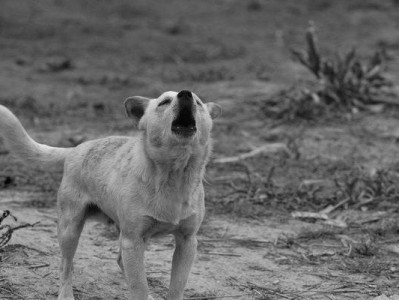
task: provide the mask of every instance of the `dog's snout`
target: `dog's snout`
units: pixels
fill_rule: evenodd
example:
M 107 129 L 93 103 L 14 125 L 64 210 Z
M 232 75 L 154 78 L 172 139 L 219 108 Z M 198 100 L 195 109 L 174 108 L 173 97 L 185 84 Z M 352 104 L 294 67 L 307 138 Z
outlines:
M 192 99 L 193 97 L 191 92 L 187 90 L 183 90 L 179 92 L 177 96 L 178 98 L 185 99 Z
M 176 116 L 172 123 L 172 132 L 180 136 L 188 137 L 193 135 L 197 132 L 195 116 L 196 108 L 194 104 L 195 103 L 191 92 L 187 90 L 181 90 L 177 95 Z

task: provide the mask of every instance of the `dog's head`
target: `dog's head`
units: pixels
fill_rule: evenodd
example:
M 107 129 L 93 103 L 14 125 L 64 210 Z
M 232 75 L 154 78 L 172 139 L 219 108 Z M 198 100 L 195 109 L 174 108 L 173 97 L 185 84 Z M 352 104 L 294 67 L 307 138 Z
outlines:
M 152 147 L 163 148 L 176 145 L 206 145 L 209 139 L 213 119 L 219 115 L 221 110 L 217 104 L 213 103 L 203 103 L 197 95 L 187 90 L 178 92 L 166 92 L 156 99 L 149 99 L 144 97 L 136 96 L 130 97 L 125 100 L 125 106 L 128 116 L 137 124 L 139 129 L 144 131 L 148 142 Z

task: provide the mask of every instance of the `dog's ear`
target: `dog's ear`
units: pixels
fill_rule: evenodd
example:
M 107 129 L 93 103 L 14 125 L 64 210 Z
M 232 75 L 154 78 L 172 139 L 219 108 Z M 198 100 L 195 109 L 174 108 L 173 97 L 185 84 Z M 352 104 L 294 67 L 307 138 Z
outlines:
M 128 97 L 124 102 L 125 107 L 128 117 L 132 119 L 137 125 L 141 118 L 144 114 L 150 100 L 149 98 L 138 96 L 131 96 L 133 97 Z
M 206 102 L 206 106 L 211 117 L 213 119 L 217 118 L 221 113 L 222 111 L 221 107 L 217 104 L 212 102 L 208 102 L 207 104 Z

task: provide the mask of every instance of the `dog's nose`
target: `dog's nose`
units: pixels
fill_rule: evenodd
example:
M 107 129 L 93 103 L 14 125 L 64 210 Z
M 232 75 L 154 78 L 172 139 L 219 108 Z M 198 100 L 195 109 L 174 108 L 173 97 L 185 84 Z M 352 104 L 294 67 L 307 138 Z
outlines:
M 190 91 L 186 90 L 183 90 L 179 92 L 177 96 L 179 98 L 192 99 L 192 93 Z

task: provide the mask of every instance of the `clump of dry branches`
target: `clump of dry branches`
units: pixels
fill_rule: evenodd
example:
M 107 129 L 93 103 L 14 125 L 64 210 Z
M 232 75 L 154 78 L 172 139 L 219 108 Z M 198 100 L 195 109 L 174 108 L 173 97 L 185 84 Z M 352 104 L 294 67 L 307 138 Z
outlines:
M 14 231 L 28 227 L 32 227 L 38 224 L 39 222 L 32 224 L 27 223 L 15 227 L 11 227 L 11 226 L 7 224 L 5 225 L 1 225 L 4 219 L 8 217 L 12 217 L 17 222 L 17 218 L 11 214 L 12 213 L 8 210 L 4 210 L 4 211 L 0 210 L 0 248 L 3 248 L 10 240 Z
M 5 219 L 10 216 L 16 221 L 17 219 L 11 214 L 9 210 L 4 210 L 6 211 L 0 211 L 0 244 L 0 248 L 4 247 L 9 241 L 11 238 L 12 234 L 12 230 L 11 226 L 7 225 L 1 225 L 1 224 L 3 221 Z
M 295 87 L 278 93 L 267 100 L 263 109 L 266 115 L 279 119 L 289 120 L 298 119 L 314 120 L 332 111 L 353 113 L 362 110 L 372 109 L 371 105 L 380 104 L 393 104 L 391 98 L 394 94 L 390 88 L 392 84 L 385 74 L 386 68 L 384 56 L 379 50 L 366 60 L 361 60 L 354 48 L 342 56 L 338 54 L 331 58 L 323 56 L 319 49 L 314 26 L 311 22 L 306 32 L 306 50 L 292 50 L 293 58 L 307 68 L 316 79 L 311 88 L 301 88 Z

